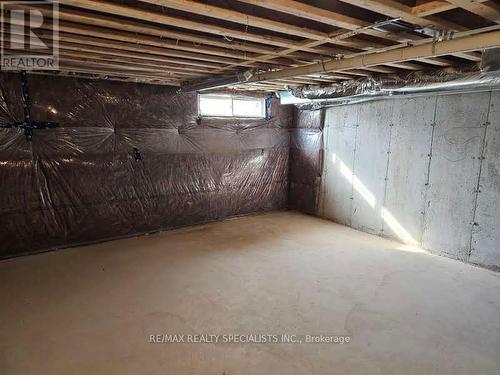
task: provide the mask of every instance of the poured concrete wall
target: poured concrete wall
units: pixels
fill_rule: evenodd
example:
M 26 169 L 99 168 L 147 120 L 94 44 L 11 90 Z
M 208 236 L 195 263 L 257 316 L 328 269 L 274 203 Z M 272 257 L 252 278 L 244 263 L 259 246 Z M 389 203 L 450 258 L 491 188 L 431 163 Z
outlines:
M 440 254 L 490 267 L 500 267 L 500 91 L 395 99 L 329 108 L 326 112 L 324 128 L 324 158 L 319 210 L 320 215 L 360 230 L 397 239 L 407 244 L 421 247 Z

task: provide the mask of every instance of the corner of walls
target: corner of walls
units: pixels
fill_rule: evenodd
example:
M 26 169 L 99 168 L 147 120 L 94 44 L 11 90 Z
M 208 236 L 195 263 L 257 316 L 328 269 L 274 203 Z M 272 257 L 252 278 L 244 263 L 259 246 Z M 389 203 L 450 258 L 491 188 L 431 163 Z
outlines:
M 289 177 L 290 182 L 289 191 L 289 208 L 301 211 L 313 215 L 317 214 L 319 198 L 319 192 L 321 184 L 323 139 L 324 109 L 314 110 L 300 110 L 294 106 L 294 116 L 290 142 L 290 154 Z

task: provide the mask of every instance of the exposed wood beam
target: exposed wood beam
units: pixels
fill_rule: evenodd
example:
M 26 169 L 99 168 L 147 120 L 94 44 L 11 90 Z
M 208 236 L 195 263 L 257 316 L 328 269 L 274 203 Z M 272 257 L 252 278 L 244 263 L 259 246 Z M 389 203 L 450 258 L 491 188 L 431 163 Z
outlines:
M 266 35 L 254 34 L 242 31 L 226 28 L 220 26 L 192 21 L 181 18 L 169 16 L 161 13 L 148 11 L 132 7 L 108 3 L 103 1 L 89 0 L 59 0 L 60 4 L 63 4 L 110 14 L 123 17 L 127 17 L 155 23 L 208 33 L 225 37 L 233 38 L 282 47 L 293 47 L 295 43 L 293 40 Z M 324 49 L 320 51 L 316 49 L 303 49 L 308 52 L 331 54 L 333 50 Z
M 199 52 L 215 55 L 234 57 L 245 57 L 250 62 L 234 62 L 229 64 L 224 70 L 242 66 L 255 67 L 257 62 L 266 62 L 272 64 L 279 64 L 272 61 L 274 57 L 285 57 L 289 54 L 298 50 L 303 46 L 312 48 L 323 43 L 322 41 L 307 41 L 296 44 L 295 48 L 288 49 L 275 52 L 269 55 L 254 55 L 229 51 L 226 53 L 221 48 L 211 49 L 206 49 L 190 44 L 186 44 L 162 39 L 159 40 L 153 37 L 136 35 L 131 33 L 116 31 L 89 26 L 83 26 L 69 22 L 60 22 L 60 31 L 90 36 L 94 36 L 140 44 L 145 44 L 160 47 L 179 49 L 193 52 L 199 49 Z M 225 63 L 220 58 L 204 57 L 201 55 L 184 55 L 178 57 L 191 58 L 197 58 L 204 61 L 218 62 Z M 445 61 L 423 61 L 440 66 L 446 66 L 451 65 Z M 342 39 L 334 33 L 328 37 L 337 41 Z M 283 64 L 282 62 L 278 65 L 295 65 L 293 64 Z M 43 8 L 38 9 L 43 12 Z M 62 15 L 65 12 L 61 11 Z
M 296 16 L 335 26 L 344 28 L 350 30 L 356 30 L 362 27 L 366 27 L 361 33 L 398 42 L 408 42 L 422 39 L 422 37 L 407 33 L 403 35 L 392 34 L 378 31 L 371 28 L 366 28 L 369 24 L 368 22 L 348 16 L 292 0 L 240 0 L 238 1 L 258 6 L 279 11 Z M 422 61 L 433 65 L 448 66 L 451 64 L 440 58 L 439 62 L 427 61 Z M 399 13 L 393 13 L 396 18 L 400 17 Z
M 88 37 L 81 35 L 66 33 L 60 33 L 59 38 L 61 42 L 69 42 L 87 45 L 91 45 L 108 48 L 128 50 L 140 53 L 144 53 L 174 57 L 178 63 L 187 65 L 216 68 L 218 65 L 213 63 L 214 61 L 218 63 L 232 63 L 231 60 L 217 58 L 206 60 L 198 54 L 165 49 L 157 47 L 142 45 L 135 43 L 122 42 L 103 38 Z M 39 30 L 38 33 L 43 36 L 50 36 L 50 34 L 43 30 Z
M 431 58 L 421 58 L 416 61 L 421 62 L 432 65 L 437 66 L 444 67 L 453 65 L 449 61 L 443 58 L 433 57 Z
M 106 71 L 118 74 L 125 74 L 131 76 L 158 77 L 167 80 L 179 82 L 178 81 L 185 79 L 177 73 L 164 72 L 163 70 L 146 68 L 142 66 L 138 66 L 129 63 L 123 64 L 113 62 L 109 62 L 86 58 L 82 58 L 81 56 L 75 57 L 68 55 L 63 52 L 59 52 L 59 60 L 60 70 L 64 70 L 67 65 L 78 66 L 82 66 L 88 69 L 96 69 L 96 71 L 100 71 L 100 69 L 109 69 Z M 14 54 L 18 51 L 8 49 L 4 51 L 8 54 Z
M 385 65 L 401 69 L 414 71 L 423 70 L 424 68 L 424 66 L 417 64 L 409 62 L 400 63 L 394 62 L 396 63 L 388 63 L 383 65 Z
M 271 91 L 275 91 L 284 89 L 285 85 L 277 83 L 269 82 L 260 82 L 253 85 L 252 86 L 254 87 L 266 89 L 270 89 Z M 248 86 L 248 84 L 242 83 L 234 86 L 238 87 L 243 87 Z M 200 91 L 205 91 L 205 89 L 201 89 Z M 231 87 L 234 85 L 230 85 L 227 87 Z M 206 89 L 209 90 L 211 89 Z
M 291 48 L 287 48 L 279 50 L 278 52 L 272 55 L 259 55 L 259 61 L 265 60 L 266 61 L 270 61 L 278 57 L 287 56 L 287 55 L 296 51 L 304 47 L 311 48 L 315 47 L 324 43 L 324 41 L 310 40 L 308 39 L 300 42 L 297 42 L 295 47 Z M 236 67 L 238 65 L 232 64 L 227 66 L 217 69 L 216 73 L 222 71 Z M 251 60 L 237 64 L 240 65 L 246 65 L 257 61 Z M 340 40 L 341 35 L 337 32 L 335 32 L 330 35 L 330 39 L 336 35 Z M 324 59 L 321 57 L 320 61 Z
M 247 54 L 243 52 L 234 51 L 213 47 L 209 47 L 197 46 L 192 43 L 187 43 L 171 40 L 152 37 L 144 35 L 139 35 L 127 32 L 117 31 L 90 26 L 84 26 L 61 21 L 59 27 L 60 32 L 64 32 L 81 35 L 91 36 L 133 43 L 154 46 L 174 50 L 185 51 L 196 54 L 205 61 L 210 61 L 223 63 L 227 62 L 226 58 L 243 60 L 252 58 L 254 54 Z
M 305 38 L 317 40 L 321 40 L 328 37 L 326 33 L 283 23 L 223 8 L 209 5 L 189 0 L 140 0 L 143 2 L 169 8 L 219 19 L 236 23 L 269 30 L 286 34 L 299 36 Z
M 89 59 L 71 57 L 61 54 L 59 57 L 60 67 L 63 68 L 68 65 L 95 67 L 97 69 L 107 69 L 110 71 L 131 75 L 144 76 L 151 76 L 160 77 L 166 80 L 182 80 L 183 78 L 175 73 L 163 72 L 160 70 L 154 70 L 138 66 L 134 66 L 130 64 L 117 64 Z
M 457 8 L 452 4 L 443 0 L 430 0 L 432 1 L 423 2 L 419 3 L 411 8 L 411 13 L 417 16 L 422 17 Z
M 472 0 L 447 0 L 452 4 L 463 9 L 480 16 L 486 19 L 496 23 L 500 23 L 500 6 L 494 3 L 482 3 Z
M 166 63 L 160 57 L 157 61 L 145 59 L 144 54 L 135 54 L 131 52 L 125 53 L 122 52 L 118 57 L 114 52 L 107 49 L 83 45 L 75 43 L 59 42 L 59 57 L 79 58 L 83 61 L 94 62 L 113 63 L 117 63 L 121 65 L 139 68 L 139 69 L 155 71 L 169 74 L 173 73 L 180 76 L 190 76 L 191 79 L 212 73 L 210 69 L 197 67 L 188 67 L 176 64 Z M 31 41 L 34 43 L 44 47 L 53 47 L 52 39 L 39 35 L 41 42 Z M 16 51 L 5 50 L 14 55 Z M 16 35 L 11 33 L 6 33 L 5 36 Z M 22 37 L 25 35 L 18 35 Z M 136 56 L 136 58 L 130 56 Z
M 299 86 L 304 85 L 311 85 L 318 84 L 318 82 L 313 81 L 315 80 L 308 79 L 310 80 L 306 79 L 289 78 L 289 79 L 284 80 L 280 80 L 268 81 L 271 82 L 287 85 L 287 84 L 291 85 L 295 85 Z
M 215 6 L 213 6 L 189 0 L 140 0 L 143 2 L 201 15 L 232 22 L 264 29 L 314 40 L 328 42 L 352 48 L 364 49 L 379 46 L 368 41 L 352 40 L 329 40 L 329 34 L 324 32 L 309 29 L 267 19 Z
M 447 29 L 457 31 L 465 31 L 467 28 L 442 18 L 436 17 L 437 16 L 421 17 L 412 13 L 412 8 L 393 0 L 341 0 L 341 1 L 388 16 L 396 18 L 399 17 L 407 22 L 421 26 L 428 26 L 433 25 L 445 27 Z
M 201 46 L 214 46 L 228 49 L 232 51 L 241 51 L 258 53 L 263 54 L 275 54 L 276 48 L 272 47 L 268 47 L 246 41 L 242 43 L 235 40 L 218 39 L 184 32 L 169 30 L 163 27 L 157 27 L 152 25 L 148 25 L 130 20 L 117 20 L 116 18 L 98 14 L 88 13 L 76 10 L 64 9 L 60 9 L 58 14 L 60 19 L 76 23 L 114 29 L 122 31 L 128 31 L 137 34 L 142 34 L 171 39 L 177 41 L 185 41 L 194 43 Z M 297 52 L 288 56 L 293 59 L 307 59 L 311 60 L 311 54 Z M 49 18 L 51 14 L 43 7 L 30 6 L 30 8 L 39 10 Z M 328 53 L 332 51 L 325 51 L 319 50 L 315 53 Z M 243 52 L 241 55 L 246 56 Z
M 98 0 L 60 0 L 60 48 L 61 68 L 64 73 L 72 70 L 78 74 L 105 75 L 118 80 L 136 80 L 177 84 L 206 77 L 217 83 L 211 75 L 222 72 L 241 72 L 243 67 L 254 68 L 254 76 L 247 82 L 233 83 L 231 87 L 268 90 L 286 85 L 329 83 L 342 79 L 369 76 L 374 72 L 384 74 L 396 73 L 398 69 L 415 70 L 425 69 L 427 64 L 442 66 L 457 64 L 457 60 L 441 58 L 449 54 L 473 61 L 480 60 L 479 51 L 485 39 L 497 32 L 491 27 L 473 30 L 433 15 L 439 9 L 458 9 L 456 5 L 491 21 L 498 13 L 490 0 L 432 0 L 426 4 L 418 0 L 413 8 L 398 0 L 340 0 L 379 13 L 382 18 L 399 18 L 416 25 L 456 31 L 453 40 L 435 43 L 429 55 L 432 38 L 413 32 L 397 34 L 380 31 L 366 20 L 316 7 L 303 0 L 238 0 L 246 3 L 322 23 L 339 29 L 332 32 L 324 32 L 330 27 L 310 29 L 264 17 L 253 15 L 251 11 L 243 12 L 212 5 L 204 0 L 139 0 L 143 2 L 184 12 L 162 12 L 160 8 L 145 7 L 133 2 Z M 40 34 L 43 41 L 47 43 L 50 24 L 46 23 Z M 193 20 L 187 13 L 201 15 L 200 21 Z M 363 34 L 378 38 L 365 40 L 358 34 Z M 477 45 L 468 44 L 472 37 L 476 38 Z M 229 26 L 221 22 L 216 20 L 230 21 Z M 34 9 L 31 5 L 25 4 L 25 9 Z M 231 82 L 230 78 L 220 82 Z M 335 49 L 331 45 L 342 46 Z
M 360 20 L 340 14 L 292 0 L 240 0 L 238 1 L 258 6 L 279 11 L 296 16 L 348 29 L 353 31 L 358 30 L 362 33 L 381 37 L 380 32 L 368 27 L 370 25 L 366 21 Z M 439 66 L 451 66 L 450 62 L 441 58 L 436 59 L 422 59 L 421 62 Z M 423 40 L 420 36 L 407 33 L 404 37 L 394 35 L 393 40 L 400 40 L 406 42 L 410 41 Z M 313 46 L 319 42 L 308 43 L 306 40 L 302 45 Z M 392 34 L 387 33 L 382 33 L 386 39 Z M 457 57 L 468 58 L 467 54 L 462 54 Z M 470 60 L 476 61 L 476 56 L 470 56 Z M 394 13 L 397 18 L 399 13 Z M 411 65 L 407 67 L 411 70 Z
M 249 53 L 222 48 L 200 45 L 196 45 L 192 43 L 187 43 L 176 40 L 154 37 L 147 35 L 140 35 L 131 32 L 123 31 L 123 28 L 119 31 L 107 28 L 91 26 L 71 22 L 59 21 L 59 31 L 91 36 L 101 37 L 134 43 L 151 45 L 159 47 L 191 52 L 198 54 L 206 54 L 218 57 L 224 57 L 228 58 L 258 61 L 253 53 Z M 50 17 L 51 13 L 45 7 L 27 6 L 21 6 L 16 4 L 16 9 L 35 9 L 39 11 L 45 16 Z M 68 17 L 74 20 L 87 21 L 90 16 L 85 17 L 80 16 L 76 17 Z M 59 15 L 62 19 L 65 14 L 65 10 L 61 10 Z M 105 25 L 111 24 L 117 28 L 120 22 L 115 21 L 115 25 L 109 22 Z M 215 61 L 211 58 L 207 57 L 207 61 Z M 264 50 L 270 51 L 270 48 Z
M 147 63 L 143 61 L 129 58 L 121 58 L 113 56 L 83 52 L 77 52 L 63 48 L 60 48 L 60 57 L 64 58 L 79 59 L 82 61 L 95 63 L 119 65 L 129 67 L 135 67 L 139 69 L 160 73 L 166 73 L 189 79 L 199 78 L 204 75 L 201 73 L 189 72 L 169 67 L 161 64 Z
M 246 51 L 248 52 L 272 54 L 275 48 L 271 48 L 257 44 L 247 42 L 243 43 L 233 40 L 229 40 L 194 34 L 166 29 L 165 27 L 160 27 L 145 24 L 131 20 L 116 19 L 116 18 L 100 14 L 96 14 L 73 10 L 63 8 L 59 10 L 59 19 L 83 24 L 114 29 L 122 31 L 128 31 L 134 33 L 154 36 L 204 45 L 208 45 L 227 49 L 235 51 Z M 301 57 L 300 53 L 297 57 Z
M 328 72 L 330 73 L 315 73 L 302 76 L 305 77 L 311 77 L 315 78 L 317 77 L 335 81 L 342 80 L 347 80 L 352 79 L 352 76 L 348 74 L 348 72 L 342 74 L 338 73 Z
M 301 46 L 313 47 L 319 45 L 323 43 L 322 41 L 308 40 L 304 40 L 304 41 L 297 43 L 297 47 L 293 48 L 285 49 L 280 50 L 277 54 L 273 55 L 262 55 L 258 57 L 261 59 L 271 60 L 277 56 L 284 56 L 294 51 Z M 367 29 L 370 25 L 355 30 L 347 31 L 342 30 L 338 30 L 330 34 L 329 37 L 331 39 L 340 40 L 348 38 L 353 35 L 359 34 L 360 33 Z M 230 65 L 223 68 L 217 69 L 217 72 L 232 68 L 236 65 Z M 405 65 L 402 62 L 401 65 Z M 450 65 L 447 62 L 446 65 Z
M 411 12 L 419 17 L 423 17 L 454 9 L 458 7 L 445 0 L 439 0 L 421 1 L 417 0 L 417 4 L 411 8 Z M 476 2 L 481 3 L 492 3 L 492 1 L 486 0 L 476 0 Z
M 459 57 L 463 59 L 475 62 L 477 62 L 481 61 L 481 55 L 478 53 L 471 52 L 467 53 L 463 52 L 455 53 L 454 52 L 453 56 Z
M 369 22 L 344 15 L 296 1 L 288 0 L 238 0 L 241 2 L 285 13 L 299 17 L 314 20 L 325 24 L 350 30 L 357 29 L 357 28 L 367 26 Z
M 73 61 L 67 61 L 67 63 L 60 66 L 60 71 L 67 72 L 76 72 L 92 74 L 96 74 L 108 76 L 120 77 L 135 78 L 139 78 L 162 81 L 165 84 L 176 86 L 180 86 L 180 80 L 174 80 L 169 77 L 160 76 L 139 72 L 130 72 L 118 71 L 104 67 L 89 66 L 85 66 L 85 64 L 74 64 Z
M 78 37 L 74 38 L 69 34 L 60 42 L 60 46 L 77 50 L 104 53 L 114 56 L 128 57 L 132 57 L 149 61 L 154 61 L 181 66 L 186 70 L 206 72 L 209 69 L 214 69 L 219 67 L 220 65 L 211 63 L 192 60 L 187 60 L 179 58 L 172 58 L 161 54 L 147 53 L 142 48 L 137 48 L 133 45 L 122 44 L 118 46 L 115 44 L 103 39 L 91 38 L 82 39 Z
M 184 79 L 192 79 L 212 73 L 207 69 L 187 69 L 181 65 L 178 66 L 174 65 L 134 58 L 127 56 L 117 56 L 110 54 L 105 50 L 100 50 L 96 51 L 91 48 L 73 44 L 65 43 L 59 45 L 59 56 L 63 58 L 80 59 L 83 61 L 108 64 L 121 65 L 146 70 L 154 71 L 160 73 L 174 74 L 180 76 L 184 76 Z M 51 40 L 42 39 L 47 47 L 52 47 Z M 8 51 L 14 54 L 16 51 Z
M 340 80 L 348 80 L 353 78 L 352 76 L 348 74 L 348 72 L 340 74 L 341 73 L 336 73 L 330 72 L 332 73 L 312 74 L 295 76 L 295 78 L 310 79 L 314 79 L 319 81 L 330 82 L 336 82 Z
M 350 4 L 393 17 L 399 17 L 404 20 L 411 23 L 422 26 L 426 26 L 431 25 L 439 27 L 444 27 L 450 30 L 459 31 L 464 31 L 468 28 L 438 17 L 432 16 L 426 18 L 412 14 L 412 8 L 398 2 L 391 0 L 341 0 Z M 469 55 L 465 53 L 461 53 L 456 56 L 473 61 L 477 61 L 477 57 L 474 55 Z M 431 64 L 440 65 L 438 60 L 437 63 L 429 59 L 420 61 Z M 422 38 L 414 36 L 414 40 L 418 40 Z M 441 65 L 446 67 L 446 64 Z
M 81 74 L 86 74 L 96 76 L 96 79 L 118 81 L 132 82 L 139 83 L 147 83 L 156 84 L 179 87 L 180 85 L 179 81 L 171 81 L 165 80 L 160 77 L 155 77 L 123 74 L 112 71 L 103 70 L 97 71 L 93 68 L 92 69 L 75 66 L 68 66 L 60 69 L 58 76 L 62 73 L 67 76 L 78 76 L 82 78 Z
M 385 74 L 390 74 L 395 73 L 398 71 L 393 68 L 387 66 L 381 65 L 378 66 L 364 67 L 364 69 L 370 72 L 380 73 Z
M 367 21 L 327 10 L 296 1 L 292 0 L 238 0 L 241 2 L 289 14 L 294 16 L 312 20 L 314 21 L 349 30 L 354 30 L 371 25 Z M 362 32 L 365 34 L 397 42 L 402 42 L 411 40 L 405 36 L 397 35 L 383 32 L 367 28 Z
M 285 78 L 301 75 L 315 73 L 360 68 L 390 63 L 451 54 L 458 52 L 472 51 L 490 48 L 496 48 L 500 46 L 500 31 L 493 31 L 487 33 L 479 34 L 457 38 L 452 40 L 444 41 L 435 44 L 430 43 L 409 47 L 391 50 L 384 52 L 330 61 L 323 64 L 315 64 L 299 67 L 263 73 L 249 80 L 254 82 Z
M 98 80 L 103 80 L 123 82 L 136 83 L 148 84 L 163 85 L 173 85 L 170 83 L 155 79 L 142 78 L 134 77 L 123 77 L 110 75 L 106 75 L 105 79 L 103 74 L 89 73 L 81 72 L 77 72 L 69 70 L 65 70 L 63 71 L 59 71 L 55 74 L 49 71 L 27 71 L 28 74 L 37 75 L 42 75 L 54 77 L 67 77 L 83 79 Z
M 141 63 L 152 66 L 161 67 L 168 70 L 182 72 L 191 72 L 197 74 L 208 74 L 212 72 L 212 70 L 208 68 L 178 64 L 176 59 L 163 58 L 160 56 L 141 53 L 137 53 L 130 51 L 125 51 L 117 49 L 102 48 L 74 43 L 69 43 L 66 42 L 60 43 L 59 48 L 62 50 L 82 52 L 91 53 L 98 56 L 102 56 L 103 58 L 116 59 L 128 59 L 136 63 Z
M 359 77 L 368 77 L 372 75 L 372 73 L 370 73 L 364 70 L 359 69 L 355 69 L 351 68 L 352 69 L 345 69 L 347 73 Z M 337 70 L 334 72 L 341 72 L 344 70 Z
M 87 37 L 80 35 L 65 33 L 60 33 L 59 37 L 61 41 L 75 42 L 83 44 L 97 45 L 99 46 L 115 48 L 121 48 L 140 52 L 144 52 L 174 57 L 180 59 L 190 59 L 189 64 L 194 65 L 210 67 L 214 67 L 213 62 L 220 63 L 232 63 L 232 61 L 221 58 L 209 58 L 207 59 L 199 54 L 197 54 L 186 52 L 175 51 L 157 47 L 146 46 L 127 42 L 119 42 L 112 40 L 101 38 Z
M 203 57 L 204 61 L 224 62 L 218 59 L 214 60 L 212 56 L 235 59 L 244 59 L 248 58 L 245 53 L 218 48 L 210 47 L 197 46 L 191 43 L 186 43 L 170 40 L 151 37 L 124 32 L 109 30 L 88 26 L 79 26 L 62 22 L 60 25 L 60 31 L 82 35 L 92 36 L 139 44 L 149 45 L 164 48 L 190 52 L 200 55 L 212 55 Z

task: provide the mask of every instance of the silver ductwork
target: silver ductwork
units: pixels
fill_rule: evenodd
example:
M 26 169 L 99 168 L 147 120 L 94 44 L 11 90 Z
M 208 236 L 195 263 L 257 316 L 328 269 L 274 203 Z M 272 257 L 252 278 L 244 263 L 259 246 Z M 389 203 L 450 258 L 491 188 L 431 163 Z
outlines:
M 279 93 L 281 104 L 294 104 L 303 108 L 311 109 L 334 105 L 354 103 L 402 95 L 412 95 L 464 91 L 482 91 L 496 89 L 500 89 L 500 65 L 498 57 L 500 53 L 498 49 L 488 51 L 482 61 L 481 69 L 467 70 L 451 68 L 428 72 L 416 72 L 403 76 L 370 77 L 357 80 L 340 82 L 327 87 L 313 86 L 306 86 Z
M 486 72 L 500 71 L 500 48 L 494 48 L 486 50 L 485 50 L 482 55 L 481 66 L 481 71 Z

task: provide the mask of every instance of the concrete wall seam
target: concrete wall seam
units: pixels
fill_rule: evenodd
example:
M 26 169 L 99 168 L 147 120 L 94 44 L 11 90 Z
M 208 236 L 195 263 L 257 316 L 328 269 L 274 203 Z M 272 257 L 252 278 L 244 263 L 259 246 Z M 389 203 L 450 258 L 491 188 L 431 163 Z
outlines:
M 322 182 L 319 210 L 321 216 L 362 231 L 400 240 L 438 254 L 492 268 L 500 267 L 500 91 L 399 98 L 327 108 L 323 136 L 325 144 Z
M 419 243 L 423 248 L 423 236 L 426 229 L 426 219 L 427 209 L 430 204 L 427 200 L 428 200 L 429 189 L 430 185 L 430 177 L 432 160 L 432 156 L 434 140 L 435 129 L 436 125 L 437 107 L 438 96 L 436 96 L 434 103 L 434 110 L 432 123 L 429 125 L 432 127 L 431 132 L 429 147 L 428 160 L 428 164 L 426 174 L 426 182 L 424 188 L 424 198 L 422 214 L 423 215 L 422 220 L 422 226 L 419 238 Z

